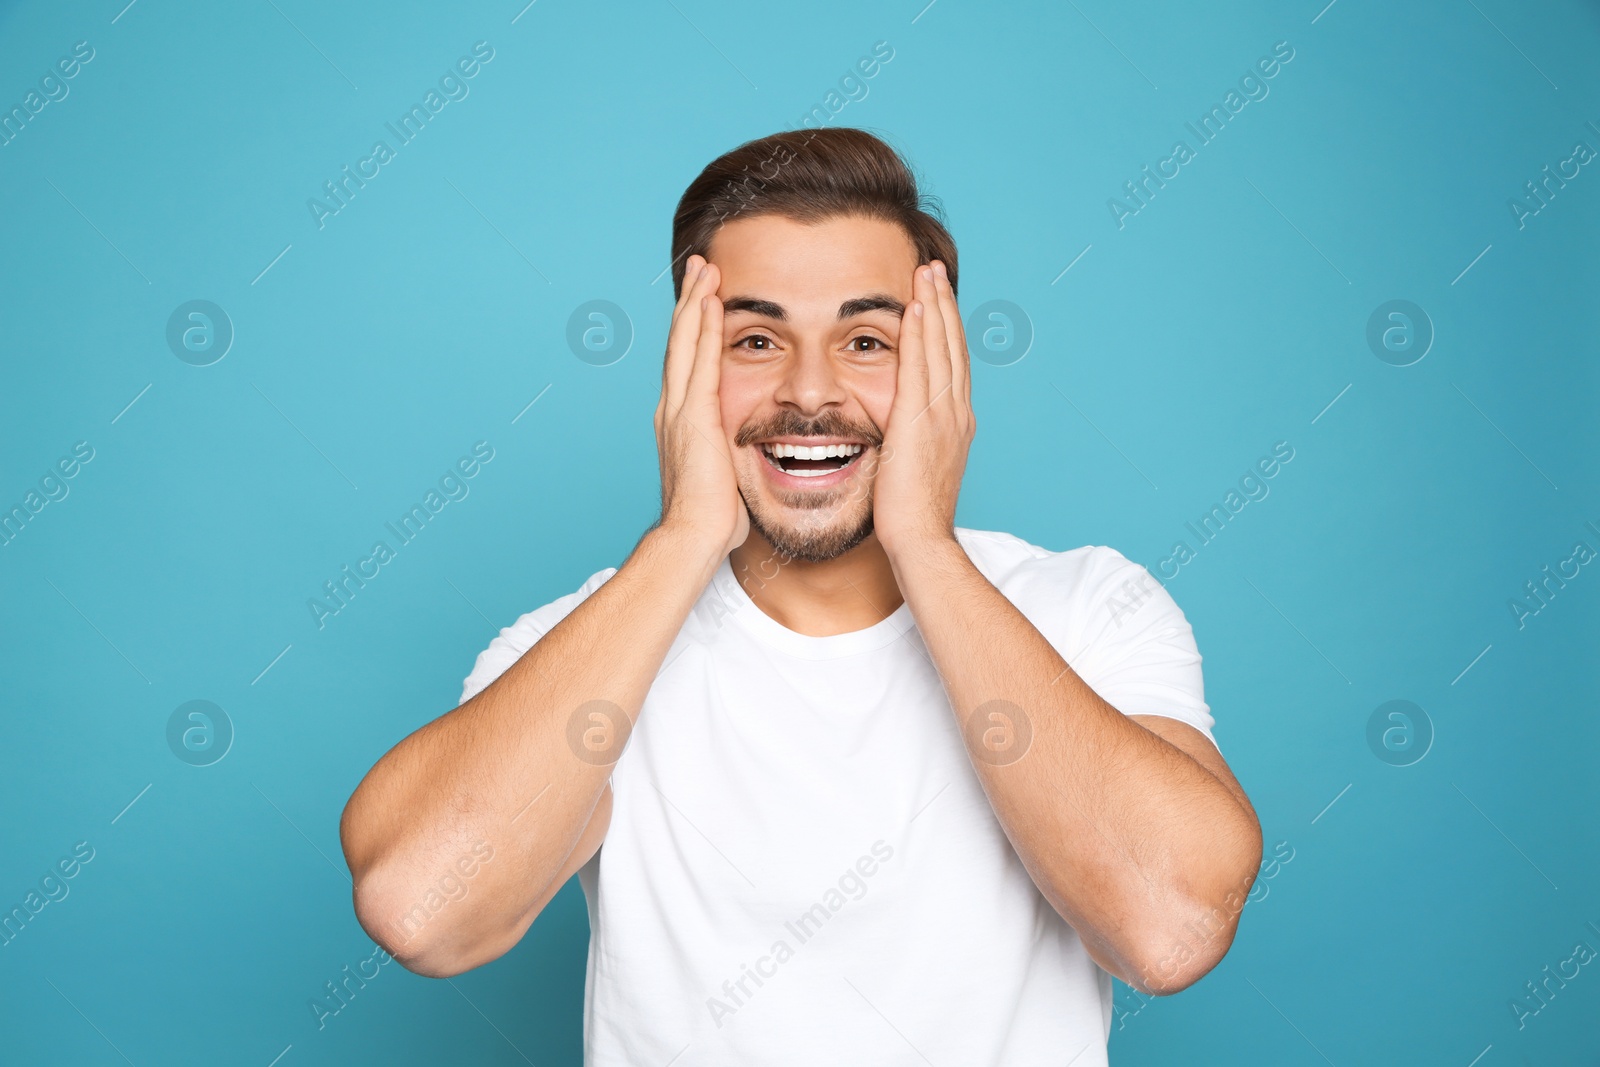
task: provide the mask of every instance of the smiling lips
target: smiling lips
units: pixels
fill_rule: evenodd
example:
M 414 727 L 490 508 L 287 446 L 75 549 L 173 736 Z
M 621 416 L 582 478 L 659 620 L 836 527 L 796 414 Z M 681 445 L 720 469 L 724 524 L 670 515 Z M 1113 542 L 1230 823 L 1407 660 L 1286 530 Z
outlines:
M 769 467 L 786 475 L 798 478 L 818 478 L 837 473 L 852 465 L 864 449 L 860 442 L 836 441 L 810 445 L 788 441 L 765 441 L 760 446 Z

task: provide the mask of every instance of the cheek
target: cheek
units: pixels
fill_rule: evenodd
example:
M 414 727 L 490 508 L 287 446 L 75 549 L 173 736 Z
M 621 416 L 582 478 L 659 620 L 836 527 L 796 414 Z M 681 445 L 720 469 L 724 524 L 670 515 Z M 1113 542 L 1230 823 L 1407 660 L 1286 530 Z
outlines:
M 720 414 L 724 430 L 729 440 L 733 439 L 744 425 L 749 422 L 758 410 L 765 394 L 757 378 L 749 374 L 730 369 L 725 363 L 723 368 L 718 393 Z
M 866 414 L 881 431 L 885 431 L 897 390 L 897 367 L 892 365 L 863 374 L 855 384 L 854 391 L 858 401 Z

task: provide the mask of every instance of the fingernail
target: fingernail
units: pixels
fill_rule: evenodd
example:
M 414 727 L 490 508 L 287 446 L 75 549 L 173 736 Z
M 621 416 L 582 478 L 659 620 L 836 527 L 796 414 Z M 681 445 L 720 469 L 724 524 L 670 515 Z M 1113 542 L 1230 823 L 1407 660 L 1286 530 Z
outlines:
M 928 267 L 924 267 L 921 271 L 921 276 L 926 280 L 932 280 L 932 269 Z
M 913 313 L 919 318 L 923 316 L 923 304 L 919 301 L 913 301 Z
M 948 276 L 945 266 L 942 261 L 936 261 L 934 268 L 940 277 L 947 278 Z

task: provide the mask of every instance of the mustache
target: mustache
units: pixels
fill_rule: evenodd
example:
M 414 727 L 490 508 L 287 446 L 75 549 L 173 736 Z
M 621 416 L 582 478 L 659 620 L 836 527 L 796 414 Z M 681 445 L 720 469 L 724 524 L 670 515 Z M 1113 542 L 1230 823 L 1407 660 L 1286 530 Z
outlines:
M 779 436 L 813 436 L 842 437 L 860 440 L 876 449 L 882 445 L 883 433 L 871 420 L 855 424 L 836 411 L 830 411 L 815 419 L 808 419 L 791 410 L 785 409 L 773 418 L 757 423 L 746 424 L 735 437 L 735 444 L 742 447 L 767 438 Z

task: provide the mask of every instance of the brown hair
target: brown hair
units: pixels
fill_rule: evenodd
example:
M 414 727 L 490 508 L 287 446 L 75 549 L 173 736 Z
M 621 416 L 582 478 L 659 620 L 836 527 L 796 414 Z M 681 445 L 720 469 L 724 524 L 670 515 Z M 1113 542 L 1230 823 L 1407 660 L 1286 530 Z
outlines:
M 952 291 L 957 287 L 957 248 L 943 221 L 943 211 L 936 198 L 919 193 L 915 177 L 903 158 L 879 137 L 858 128 L 838 127 L 792 130 L 745 142 L 707 165 L 683 193 L 674 216 L 671 248 L 674 296 L 680 297 L 687 258 L 694 253 L 704 256 L 715 233 L 728 220 L 774 214 L 807 224 L 842 215 L 858 215 L 897 223 L 912 241 L 920 265 L 936 258 L 945 264 Z

